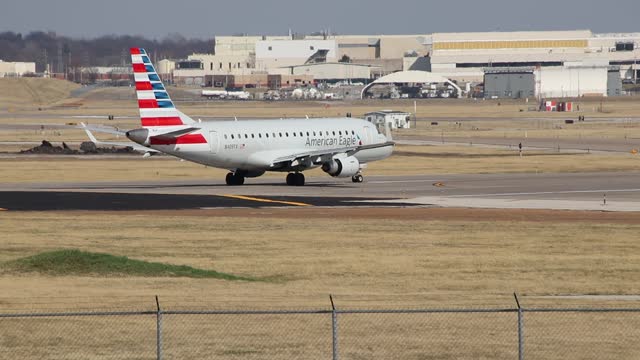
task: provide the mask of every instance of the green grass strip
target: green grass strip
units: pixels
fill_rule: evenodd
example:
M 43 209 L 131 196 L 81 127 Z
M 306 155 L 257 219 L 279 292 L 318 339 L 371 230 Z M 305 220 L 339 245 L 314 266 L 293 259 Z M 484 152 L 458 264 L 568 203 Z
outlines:
M 47 252 L 7 262 L 2 267 L 5 271 L 22 273 L 31 272 L 36 272 L 49 275 L 68 276 L 127 276 L 209 278 L 229 280 L 258 281 L 257 279 L 233 275 L 210 270 L 199 269 L 183 265 L 175 265 L 137 260 L 122 256 L 116 256 L 108 254 L 88 252 L 73 249 Z

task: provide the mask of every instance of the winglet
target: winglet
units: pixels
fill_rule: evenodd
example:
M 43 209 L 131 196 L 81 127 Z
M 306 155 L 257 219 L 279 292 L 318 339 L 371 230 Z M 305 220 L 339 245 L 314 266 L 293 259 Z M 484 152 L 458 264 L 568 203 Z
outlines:
M 86 125 L 82 121 L 81 124 L 84 130 L 88 136 L 91 142 L 92 142 L 97 145 L 98 141 L 95 137 L 90 131 Z

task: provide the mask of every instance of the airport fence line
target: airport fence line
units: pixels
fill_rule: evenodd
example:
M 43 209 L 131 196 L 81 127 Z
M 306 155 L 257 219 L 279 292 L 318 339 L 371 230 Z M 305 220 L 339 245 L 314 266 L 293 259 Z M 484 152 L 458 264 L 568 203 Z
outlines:
M 159 306 L 156 311 L 19 313 L 0 314 L 0 359 L 199 359 L 206 358 L 229 359 L 524 359 L 640 359 L 640 308 L 525 308 L 481 309 L 391 309 L 383 310 L 357 309 L 279 310 L 196 310 L 164 311 Z

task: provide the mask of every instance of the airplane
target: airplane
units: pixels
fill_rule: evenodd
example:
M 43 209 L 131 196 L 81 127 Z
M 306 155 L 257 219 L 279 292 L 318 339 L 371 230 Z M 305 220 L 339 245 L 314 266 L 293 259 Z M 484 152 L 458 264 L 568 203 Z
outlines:
M 101 141 L 96 138 L 90 130 L 90 129 L 84 122 L 80 122 L 81 126 L 86 133 L 92 143 L 94 143 L 96 146 L 101 145 L 114 146 L 129 147 L 136 151 L 144 153 L 142 158 L 146 158 L 159 153 L 159 151 L 137 144 L 133 144 L 129 142 L 117 142 Z M 101 132 L 106 132 L 118 135 L 125 135 L 126 133 L 121 131 L 115 130 L 109 130 L 102 128 L 94 128 L 94 130 Z
M 258 177 L 269 171 L 286 173 L 286 184 L 292 186 L 303 186 L 305 182 L 303 171 L 319 167 L 332 177 L 351 178 L 354 183 L 363 183 L 362 171 L 369 162 L 381 160 L 391 155 L 395 144 L 387 127 L 386 135 L 379 133 L 375 125 L 361 119 L 349 118 L 287 119 L 283 120 L 263 119 L 240 121 L 197 122 L 177 109 L 170 98 L 147 53 L 143 48 L 131 48 L 130 50 L 142 127 L 125 132 L 126 137 L 139 145 L 189 161 L 209 166 L 231 170 L 225 177 L 226 185 L 243 185 L 246 178 Z

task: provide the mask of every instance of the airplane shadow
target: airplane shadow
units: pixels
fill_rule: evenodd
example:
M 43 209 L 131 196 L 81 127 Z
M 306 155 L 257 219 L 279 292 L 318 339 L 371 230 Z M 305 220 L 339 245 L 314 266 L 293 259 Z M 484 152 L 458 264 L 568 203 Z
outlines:
M 263 186 L 289 188 L 349 188 L 355 186 L 351 184 L 331 183 L 307 183 L 301 187 L 288 185 L 283 182 L 275 182 L 273 183 L 246 183 L 242 185 L 231 186 L 221 183 L 209 183 L 187 184 L 169 184 L 165 185 L 155 184 L 117 184 L 111 185 L 107 184 L 101 185 L 81 186 L 65 187 L 59 189 L 80 189 L 87 190 L 110 189 L 154 189 L 207 188 L 227 188 L 231 189 L 254 188 Z

